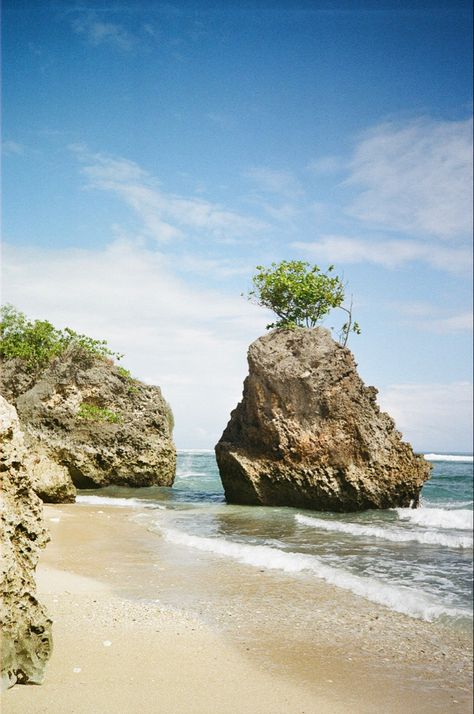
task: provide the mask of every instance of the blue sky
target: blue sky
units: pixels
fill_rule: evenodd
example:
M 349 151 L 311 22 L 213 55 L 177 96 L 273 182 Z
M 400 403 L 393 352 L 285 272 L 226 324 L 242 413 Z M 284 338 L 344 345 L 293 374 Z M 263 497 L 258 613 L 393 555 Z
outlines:
M 204 2 L 86 2 L 3 0 L 3 298 L 29 313 L 109 340 L 113 348 L 127 354 L 123 363 L 141 378 L 161 385 L 175 412 L 178 447 L 213 447 L 240 395 L 248 343 L 264 332 L 269 316 L 242 298 L 257 264 L 298 257 L 325 266 L 332 262 L 347 281 L 364 334 L 350 342 L 364 380 L 380 388 L 379 400 L 416 448 L 426 450 L 471 450 L 472 343 L 472 139 L 471 10 L 469 2 Z M 344 321 L 342 313 L 330 316 L 326 326 L 337 328 Z

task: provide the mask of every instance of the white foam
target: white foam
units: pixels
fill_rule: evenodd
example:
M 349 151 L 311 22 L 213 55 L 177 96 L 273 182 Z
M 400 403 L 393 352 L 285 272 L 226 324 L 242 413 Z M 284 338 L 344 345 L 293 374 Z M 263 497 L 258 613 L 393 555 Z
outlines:
M 163 509 L 164 507 L 149 501 L 133 498 L 116 498 L 112 497 L 89 495 L 78 495 L 76 498 L 76 503 L 87 505 L 92 505 L 96 506 L 100 505 L 118 507 L 141 508 L 154 508 Z
M 429 461 L 462 462 L 469 463 L 473 463 L 473 455 L 454 455 L 446 454 L 428 453 L 424 454 L 424 458 Z
M 178 472 L 177 471 L 176 478 L 180 478 L 184 479 L 193 477 L 198 476 L 204 476 L 208 475 L 204 472 L 187 471 L 182 473 Z
M 358 536 L 365 536 L 382 539 L 394 542 L 417 542 L 421 544 L 434 545 L 439 545 L 454 548 L 472 548 L 473 544 L 473 539 L 467 536 L 458 536 L 435 532 L 413 531 L 358 524 L 338 521 L 320 519 L 297 514 L 295 517 L 296 521 L 302 524 L 327 531 L 341 533 Z
M 473 511 L 466 509 L 450 509 L 421 507 L 417 509 L 403 508 L 397 508 L 395 509 L 400 519 L 407 520 L 416 525 L 439 528 L 465 530 L 473 530 Z
M 231 558 L 241 563 L 261 568 L 281 570 L 288 573 L 309 572 L 331 584 L 399 612 L 415 618 L 431 621 L 443 615 L 455 617 L 471 616 L 468 611 L 447 607 L 437 602 L 425 593 L 408 587 L 391 585 L 371 577 L 364 577 L 327 565 L 315 556 L 291 552 L 286 552 L 267 546 L 248 545 L 219 538 L 208 538 L 191 535 L 175 529 L 162 528 L 163 535 L 169 542 Z
M 214 449 L 177 449 L 177 454 L 183 453 L 188 454 L 195 454 L 206 453 L 204 454 L 210 453 L 214 454 Z

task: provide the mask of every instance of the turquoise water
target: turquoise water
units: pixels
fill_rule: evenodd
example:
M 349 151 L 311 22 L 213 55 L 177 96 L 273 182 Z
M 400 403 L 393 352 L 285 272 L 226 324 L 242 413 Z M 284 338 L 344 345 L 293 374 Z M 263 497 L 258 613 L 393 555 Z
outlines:
M 472 563 L 473 471 L 472 456 L 452 455 L 430 455 L 433 465 L 432 477 L 422 490 L 422 504 L 420 509 L 395 509 L 346 514 L 321 513 L 288 508 L 234 506 L 226 504 L 213 452 L 181 451 L 178 455 L 177 476 L 173 488 L 153 488 L 135 489 L 112 487 L 98 491 L 82 491 L 78 502 L 137 507 L 147 512 L 145 522 L 152 538 L 159 534 L 169 542 L 193 552 L 205 552 L 212 558 L 232 560 L 250 566 L 282 572 L 287 577 L 309 576 L 320 579 L 409 616 L 429 620 L 441 620 L 454 626 L 467 627 L 472 626 Z

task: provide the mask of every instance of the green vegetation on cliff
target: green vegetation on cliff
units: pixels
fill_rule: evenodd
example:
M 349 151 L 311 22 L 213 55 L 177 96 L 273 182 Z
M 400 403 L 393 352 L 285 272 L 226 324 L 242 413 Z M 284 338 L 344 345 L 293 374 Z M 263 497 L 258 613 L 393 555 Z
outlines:
M 11 305 L 6 305 L 0 309 L 0 355 L 6 359 L 19 358 L 32 370 L 40 369 L 48 364 L 52 359 L 61 354 L 69 347 L 74 345 L 94 356 L 102 358 L 119 360 L 123 356 L 109 349 L 106 340 L 97 340 L 79 333 L 67 327 L 61 330 L 56 328 L 47 320 L 30 320 L 21 312 Z
M 115 412 L 107 408 L 98 406 L 87 402 L 81 402 L 77 415 L 81 419 L 91 421 L 106 421 L 110 423 L 118 423 L 121 421 L 121 417 Z

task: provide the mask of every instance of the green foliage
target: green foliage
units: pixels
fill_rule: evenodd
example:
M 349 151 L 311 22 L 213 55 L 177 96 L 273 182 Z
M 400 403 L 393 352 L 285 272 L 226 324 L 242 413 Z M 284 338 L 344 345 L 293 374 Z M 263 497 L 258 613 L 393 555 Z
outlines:
M 123 356 L 110 350 L 105 340 L 96 340 L 85 335 L 78 333 L 67 327 L 63 330 L 58 330 L 47 320 L 28 320 L 26 316 L 11 305 L 6 305 L 0 309 L 0 355 L 6 358 L 18 358 L 24 361 L 29 369 L 36 370 L 45 366 L 55 357 L 61 354 L 71 345 L 76 345 L 91 355 L 101 358 L 114 358 L 118 360 Z
M 348 317 L 339 334 L 340 342 L 345 348 L 350 333 L 361 334 L 360 326 L 352 318 L 352 297 L 348 308 L 343 305 L 345 286 L 339 276 L 333 274 L 334 266 L 330 265 L 325 274 L 318 266 L 302 261 L 282 261 L 278 263 L 272 263 L 270 269 L 257 265 L 257 272 L 253 278 L 253 289 L 246 295 L 250 301 L 273 311 L 280 318 L 274 323 L 267 325 L 267 329 L 275 328 L 292 329 L 299 327 L 314 327 L 334 308 L 339 308 L 346 312 Z
M 67 326 L 61 334 L 65 349 L 68 345 L 76 345 L 93 355 L 100 357 L 120 360 L 124 355 L 113 351 L 109 348 L 106 340 L 98 340 L 76 332 Z
M 133 379 L 131 374 L 130 371 L 122 366 L 118 366 L 117 370 L 120 376 L 127 380 L 131 380 Z
M 120 416 L 111 410 L 103 407 L 100 407 L 90 403 L 82 402 L 77 413 L 78 418 L 85 420 L 99 422 L 106 421 L 110 423 L 119 423 L 121 420 Z
M 11 304 L 1 308 L 0 317 L 0 355 L 6 358 L 18 358 L 24 361 L 30 369 L 36 369 L 41 367 L 63 351 L 62 334 L 50 322 L 41 320 L 29 321 L 24 314 L 18 311 Z
M 119 374 L 126 382 L 128 386 L 127 390 L 129 394 L 137 393 L 139 390 L 136 381 L 132 376 L 129 370 L 121 366 L 116 368 Z
M 273 311 L 279 318 L 276 322 L 268 325 L 266 329 L 277 328 L 293 329 L 298 326 L 313 327 L 325 317 L 332 308 L 340 307 L 344 299 L 344 286 L 340 278 L 332 273 L 334 266 L 329 266 L 325 274 L 318 266 L 302 261 L 282 261 L 278 263 L 272 263 L 270 269 L 257 265 L 257 272 L 253 279 L 253 288 L 248 294 L 248 300 Z

